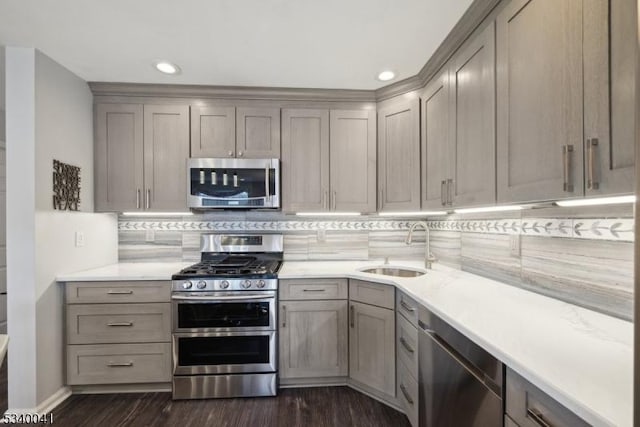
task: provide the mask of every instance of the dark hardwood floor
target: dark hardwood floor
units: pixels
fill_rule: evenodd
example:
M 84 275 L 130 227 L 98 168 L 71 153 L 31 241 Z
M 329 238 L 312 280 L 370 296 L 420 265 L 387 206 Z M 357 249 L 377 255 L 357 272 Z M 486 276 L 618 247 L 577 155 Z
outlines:
M 315 427 L 372 426 L 409 427 L 409 422 L 403 414 L 381 403 L 347 387 L 319 387 L 319 388 L 280 389 L 278 397 L 172 401 L 170 393 L 83 395 L 73 395 L 54 410 L 54 425 L 63 426 L 181 426 L 260 427 L 265 426 L 292 427 L 296 426 Z

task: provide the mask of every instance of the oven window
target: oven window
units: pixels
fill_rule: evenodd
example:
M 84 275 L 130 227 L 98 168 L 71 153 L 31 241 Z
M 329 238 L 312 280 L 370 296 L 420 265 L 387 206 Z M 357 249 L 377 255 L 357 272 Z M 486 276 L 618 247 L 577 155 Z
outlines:
M 223 303 L 182 303 L 178 304 L 178 329 L 211 328 L 265 327 L 269 327 L 269 302 L 225 302 Z
M 265 169 L 228 169 L 192 168 L 190 171 L 190 191 L 192 196 L 207 198 L 238 200 L 247 199 L 266 198 L 265 177 Z M 269 177 L 270 195 L 275 195 L 275 169 L 269 169 Z
M 258 336 L 233 336 L 211 337 L 180 337 L 178 345 L 179 349 L 178 354 L 180 366 L 225 365 L 254 364 L 265 364 L 269 363 L 269 342 L 270 338 L 267 334 Z

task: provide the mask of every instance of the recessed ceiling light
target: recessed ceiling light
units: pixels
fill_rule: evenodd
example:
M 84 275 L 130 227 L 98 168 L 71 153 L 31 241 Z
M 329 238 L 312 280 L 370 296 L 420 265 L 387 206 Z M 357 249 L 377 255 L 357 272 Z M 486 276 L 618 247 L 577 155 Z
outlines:
M 155 63 L 155 66 L 157 70 L 163 73 L 172 75 L 179 74 L 180 72 L 180 68 L 176 65 L 170 62 L 166 61 L 160 61 Z
M 378 80 L 383 81 L 387 81 L 391 80 L 395 78 L 395 74 L 393 71 L 389 70 L 385 70 L 378 74 Z

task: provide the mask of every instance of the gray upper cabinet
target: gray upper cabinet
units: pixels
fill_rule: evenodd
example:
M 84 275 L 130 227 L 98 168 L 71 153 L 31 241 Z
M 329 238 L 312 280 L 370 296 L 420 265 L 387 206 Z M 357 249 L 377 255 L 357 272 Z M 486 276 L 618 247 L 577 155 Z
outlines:
M 235 107 L 231 106 L 213 106 L 201 107 L 191 106 L 191 157 L 236 157 L 236 114 Z
M 449 140 L 452 152 L 449 157 L 452 161 L 448 175 L 449 205 L 456 206 L 490 205 L 496 202 L 495 123 L 495 35 L 494 24 L 490 23 L 482 32 L 468 41 L 456 54 L 451 62 L 449 74 L 450 94 L 450 110 L 449 117 L 450 123 Z
M 189 154 L 189 106 L 176 105 L 144 105 L 144 155 L 145 209 L 153 211 L 182 211 L 187 210 L 186 199 L 186 165 Z
M 238 107 L 236 119 L 237 151 L 237 157 L 254 158 L 280 158 L 280 108 L 256 108 Z
M 420 209 L 420 146 L 419 99 L 415 98 L 381 108 L 378 112 L 378 127 L 379 177 L 378 181 L 379 201 L 379 210 L 384 211 L 416 211 Z
M 239 107 L 223 105 L 219 106 L 191 106 L 191 157 L 242 158 L 280 158 L 280 109 L 269 107 Z
M 450 147 L 450 139 L 449 76 L 448 69 L 445 68 L 440 74 L 429 82 L 421 95 L 422 111 L 422 130 L 421 139 L 422 161 L 422 209 L 441 209 L 448 204 L 449 173 L 452 153 Z
M 330 191 L 331 211 L 352 211 L 366 213 L 376 212 L 376 133 L 375 110 L 330 110 Z
M 129 211 L 141 208 L 144 175 L 143 166 L 143 106 L 138 104 L 96 104 L 95 109 L 95 211 Z
M 497 196 L 498 202 L 522 202 L 559 199 L 582 196 L 584 192 L 583 171 L 583 54 L 582 1 L 570 0 L 511 0 L 496 18 L 497 108 Z
M 617 1 L 585 1 L 584 6 L 584 80 L 585 174 L 585 195 L 590 196 L 632 193 L 634 186 L 634 138 L 635 87 L 634 82 L 634 38 L 629 36 L 636 33 L 636 19 L 633 2 Z
M 329 110 L 301 109 L 283 109 L 282 114 L 282 189 L 283 211 L 288 212 L 315 211 L 313 212 L 328 210 L 329 199 Z

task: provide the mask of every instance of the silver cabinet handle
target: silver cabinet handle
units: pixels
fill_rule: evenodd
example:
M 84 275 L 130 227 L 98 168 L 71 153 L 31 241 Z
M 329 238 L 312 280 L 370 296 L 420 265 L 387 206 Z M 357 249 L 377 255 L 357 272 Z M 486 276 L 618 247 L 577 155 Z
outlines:
M 351 305 L 350 308 L 350 327 L 353 328 L 354 328 L 355 324 L 355 309 L 354 305 Z
M 242 157 L 243 156 L 243 152 L 241 151 L 239 151 L 238 154 L 239 157 Z
M 328 190 L 323 190 L 323 196 L 322 205 L 323 209 L 328 210 L 329 208 L 328 203 L 329 205 L 328 199 L 329 197 Z
M 573 144 L 562 145 L 563 161 L 563 167 L 564 177 L 563 190 L 566 192 L 574 192 L 574 187 L 571 181 L 571 154 L 574 150 Z
M 405 384 L 400 384 L 400 389 L 405 398 L 410 405 L 413 405 L 414 403 L 413 399 L 410 396 L 404 385 Z
M 402 345 L 408 352 L 413 354 L 415 351 L 407 342 L 404 338 L 405 337 L 400 337 L 400 339 L 399 340 Z
M 282 307 L 282 327 L 285 328 L 286 326 L 286 307 L 284 304 Z
M 133 294 L 133 290 L 108 290 L 107 293 L 109 295 L 123 295 L 128 294 L 126 295 Z
M 599 143 L 598 138 L 591 138 L 587 140 L 587 190 L 599 190 L 599 183 L 595 179 L 595 150 Z
M 108 362 L 107 365 L 109 367 L 131 367 L 133 366 L 133 362 L 129 361 L 131 362 Z
M 445 198 L 446 194 L 445 186 L 447 182 L 446 180 L 442 180 L 441 183 L 441 202 L 442 206 L 445 206 L 447 202 L 446 202 Z
M 407 311 L 412 313 L 415 312 L 416 309 L 407 304 L 404 300 L 401 300 L 400 302 L 400 306 Z
M 553 427 L 552 424 L 548 423 L 543 417 L 542 415 L 535 411 L 530 408 L 527 408 L 527 417 L 533 420 L 535 423 L 541 427 Z
M 270 170 L 269 166 L 266 166 L 265 169 L 265 194 L 266 200 L 270 199 Z
M 333 206 L 332 210 L 336 210 L 337 204 L 337 192 L 335 191 L 333 191 Z
M 111 322 L 107 324 L 107 326 L 112 327 L 129 327 L 133 326 L 133 322 Z
M 152 190 L 148 189 L 146 191 L 146 209 L 150 209 L 150 205 L 151 191 Z
M 324 292 L 327 290 L 323 289 L 303 289 L 303 292 Z
M 378 205 L 380 212 L 383 208 L 383 191 L 381 188 L 378 193 L 379 193 L 379 196 Z
M 142 190 L 138 189 L 136 191 L 136 209 L 140 209 L 141 206 L 140 205 L 141 191 Z
M 234 152 L 230 150 L 229 152 L 228 150 L 228 155 L 229 157 L 233 157 L 234 153 Z
M 453 202 L 453 183 L 454 183 L 453 179 L 447 179 L 447 205 L 452 206 Z

